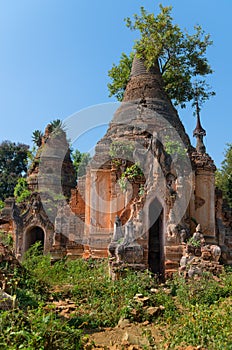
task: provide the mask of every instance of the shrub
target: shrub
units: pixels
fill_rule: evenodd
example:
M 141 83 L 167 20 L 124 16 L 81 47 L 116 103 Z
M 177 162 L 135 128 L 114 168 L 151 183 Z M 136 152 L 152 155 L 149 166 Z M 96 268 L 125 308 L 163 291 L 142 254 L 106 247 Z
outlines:
M 20 310 L 16 310 L 4 312 L 1 313 L 1 324 L 0 345 L 1 349 L 6 350 L 24 349 L 30 350 L 37 349 L 52 350 L 61 349 L 74 350 L 82 349 L 81 335 L 81 331 L 75 329 L 68 324 L 68 322 L 61 319 L 51 312 L 46 312 L 40 307 L 36 310 L 29 310 L 26 312 Z
M 203 347 L 209 349 L 216 350 L 220 349 L 229 350 L 232 348 L 232 336 L 231 332 L 232 312 L 232 301 L 230 297 L 229 301 L 218 302 L 208 307 L 204 305 L 197 305 L 191 308 L 188 313 L 184 313 L 177 323 L 170 327 L 169 332 L 170 332 L 166 340 L 170 341 L 169 349 L 176 349 L 178 345 L 183 347 L 189 345 Z
M 14 194 L 17 203 L 20 203 L 26 200 L 30 197 L 31 193 L 28 189 L 28 185 L 26 179 L 24 178 L 19 178 L 17 183 L 14 189 Z
M 64 259 L 51 265 L 49 255 L 44 256 L 37 243 L 26 252 L 22 267 L 10 271 L 11 275 L 11 286 L 10 293 L 17 296 L 19 309 L 1 313 L 1 322 L 0 349 L 82 349 L 80 328 L 87 328 L 114 327 L 122 316 L 132 321 L 141 322 L 147 320 L 154 322 L 159 331 L 163 329 L 161 349 L 168 343 L 170 350 L 189 345 L 200 346 L 209 349 L 232 349 L 231 327 L 232 315 L 232 272 L 229 268 L 216 280 L 209 274 L 205 274 L 200 278 L 187 281 L 178 275 L 160 285 L 149 271 L 142 272 L 125 269 L 123 277 L 115 282 L 111 280 L 108 273 L 108 263 L 107 259 L 85 261 L 81 259 L 68 261 Z M 68 320 L 57 316 L 57 312 L 51 304 L 51 300 L 64 300 L 68 297 L 77 307 Z M 148 298 L 145 306 L 164 307 L 161 312 L 151 316 L 144 305 L 137 302 L 133 297 L 138 293 Z M 156 288 L 152 293 L 151 288 Z
M 171 284 L 172 295 L 177 297 L 178 303 L 185 307 L 191 307 L 199 304 L 203 305 L 208 306 L 214 303 L 223 298 L 230 296 L 232 292 L 232 274 L 224 273 L 220 276 L 221 278 L 221 283 L 215 280 L 210 273 L 204 273 L 200 278 L 187 281 L 184 278 L 176 277 L 174 279 L 170 284 Z
M 13 239 L 12 235 L 3 231 L 0 231 L 0 242 L 1 242 L 5 245 L 11 247 L 9 248 L 13 248 Z

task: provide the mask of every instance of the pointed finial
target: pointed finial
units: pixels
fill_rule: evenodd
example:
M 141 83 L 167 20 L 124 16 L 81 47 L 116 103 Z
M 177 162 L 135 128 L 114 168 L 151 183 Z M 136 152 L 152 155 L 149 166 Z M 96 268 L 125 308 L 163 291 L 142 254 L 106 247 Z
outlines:
M 196 149 L 198 153 L 204 154 L 206 151 L 206 149 L 203 141 L 203 137 L 206 136 L 206 132 L 203 128 L 201 124 L 200 117 L 200 110 L 198 101 L 196 98 L 195 106 L 196 104 L 196 109 L 197 123 L 196 127 L 193 132 L 193 136 L 196 137 L 197 141 Z

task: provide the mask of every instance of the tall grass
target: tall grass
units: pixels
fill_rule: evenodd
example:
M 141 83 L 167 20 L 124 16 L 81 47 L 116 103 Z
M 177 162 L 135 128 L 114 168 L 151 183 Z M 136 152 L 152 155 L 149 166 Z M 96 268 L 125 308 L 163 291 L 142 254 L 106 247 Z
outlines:
M 153 324 L 160 332 L 162 341 L 155 345 L 157 349 L 174 349 L 190 345 L 203 347 L 207 349 L 232 349 L 232 337 L 231 333 L 232 315 L 232 269 L 225 271 L 217 280 L 208 274 L 204 274 L 201 279 L 194 279 L 186 282 L 183 278 L 176 276 L 160 286 L 150 272 L 133 272 L 128 270 L 120 280 L 112 281 L 109 277 L 107 260 L 77 260 L 69 261 L 64 259 L 52 264 L 49 255 L 43 256 L 39 248 L 36 244 L 26 253 L 21 269 L 15 270 L 9 282 L 10 293 L 16 295 L 18 303 L 18 309 L 11 311 L 1 312 L 1 322 L 0 349 L 81 349 L 82 345 L 80 329 L 90 329 L 115 326 L 121 317 L 128 318 L 132 322 L 141 322 L 147 320 Z M 52 307 L 52 301 L 66 301 L 68 297 L 77 306 L 68 320 L 60 316 Z M 134 297 L 138 293 L 148 297 L 146 307 L 142 304 L 137 302 Z M 151 316 L 147 311 L 148 306 L 158 307 L 162 305 L 162 311 Z M 62 337 L 66 339 L 62 343 Z

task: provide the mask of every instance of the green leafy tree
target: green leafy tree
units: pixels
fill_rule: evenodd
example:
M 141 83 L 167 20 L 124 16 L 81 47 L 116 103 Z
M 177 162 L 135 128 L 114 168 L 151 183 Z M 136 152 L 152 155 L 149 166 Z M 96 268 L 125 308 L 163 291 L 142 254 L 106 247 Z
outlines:
M 77 177 L 78 177 L 82 176 L 86 174 L 86 168 L 88 164 L 91 159 L 91 157 L 89 153 L 82 153 L 78 150 L 77 149 L 71 153 L 72 158 L 74 167 L 75 167 Z
M 20 203 L 26 200 L 30 197 L 31 192 L 29 191 L 27 182 L 25 178 L 19 178 L 16 185 L 14 189 L 14 197 L 16 198 L 16 202 L 19 203 Z
M 152 13 L 147 13 L 145 9 L 141 6 L 141 15 L 134 14 L 133 19 L 126 18 L 126 25 L 132 30 L 140 31 L 140 39 L 135 42 L 134 50 L 137 57 L 143 59 L 148 70 L 153 64 L 158 64 L 164 83 L 164 87 L 168 95 L 175 105 L 179 105 L 183 108 L 186 107 L 186 102 L 193 101 L 194 105 L 194 99 L 196 94 L 195 83 L 200 78 L 200 83 L 201 89 L 198 89 L 198 100 L 206 100 L 215 93 L 210 91 L 205 79 L 207 75 L 213 73 L 206 57 L 206 51 L 209 45 L 213 45 L 209 34 L 205 34 L 201 26 L 194 26 L 195 33 L 191 35 L 186 32 L 181 30 L 179 26 L 173 23 L 173 19 L 171 15 L 172 6 L 164 7 L 160 4 L 160 13 L 156 16 Z M 117 67 L 115 64 L 109 72 L 109 76 L 113 82 L 108 84 L 110 96 L 114 95 L 121 101 L 126 84 L 129 80 L 130 70 L 133 58 L 133 54 L 127 55 L 123 54 Z
M 132 66 L 132 62 L 134 57 L 134 52 L 131 52 L 129 56 L 128 56 L 124 53 L 122 53 L 119 65 L 118 66 L 114 64 L 113 65 L 112 69 L 109 71 L 109 75 L 112 80 L 112 82 L 108 84 L 109 91 L 110 93 L 109 95 L 110 97 L 114 95 L 118 99 L 116 100 L 122 101 L 124 94 L 126 86 L 128 82 Z
M 217 170 L 216 175 L 216 184 L 218 188 L 222 190 L 223 194 L 228 201 L 231 207 L 232 207 L 232 143 L 228 144 L 227 143 L 227 147 L 225 151 L 225 157 L 221 164 L 221 169 Z
M 4 200 L 8 197 L 13 196 L 15 187 L 19 178 L 25 174 L 27 170 L 27 154 L 30 146 L 20 143 L 16 143 L 9 141 L 3 141 L 0 145 L 0 200 Z

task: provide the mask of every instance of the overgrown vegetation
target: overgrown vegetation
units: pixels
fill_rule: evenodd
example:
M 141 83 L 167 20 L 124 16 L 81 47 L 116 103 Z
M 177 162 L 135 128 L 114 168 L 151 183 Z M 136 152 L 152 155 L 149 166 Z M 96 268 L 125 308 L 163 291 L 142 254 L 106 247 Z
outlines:
M 133 163 L 133 154 L 135 147 L 133 142 L 125 140 L 116 140 L 111 143 L 110 147 L 109 154 L 112 160 L 112 164 L 114 164 L 119 171 L 120 169 L 120 177 L 118 181 L 120 187 L 123 193 L 127 190 L 128 181 L 133 181 L 142 177 L 145 183 L 144 175 L 139 163 L 140 162 Z M 144 185 L 140 185 L 139 195 L 144 195 Z
M 132 322 L 150 321 L 160 333 L 159 343 L 155 343 L 156 349 L 175 349 L 179 346 L 199 346 L 209 349 L 231 349 L 232 345 L 231 325 L 232 319 L 232 270 L 225 271 L 217 281 L 211 275 L 206 274 L 200 279 L 186 281 L 178 275 L 161 286 L 150 272 L 133 272 L 126 269 L 122 278 L 113 282 L 109 277 L 107 260 L 79 260 L 69 261 L 65 259 L 51 264 L 49 255 L 43 257 L 37 243 L 27 252 L 21 269 L 15 269 L 8 284 L 10 287 L 7 291 L 16 296 L 18 306 L 15 310 L 1 312 L 1 326 L 0 345 L 1 349 L 83 349 L 82 330 L 116 326 L 120 318 L 127 318 Z M 68 299 L 77 305 L 68 318 L 63 317 L 54 307 L 54 302 L 58 301 L 63 302 Z M 146 298 L 146 307 L 134 298 L 138 293 Z M 158 307 L 161 311 L 152 315 L 147 311 L 149 307 Z M 8 267 L 1 265 L 1 271 Z
M 42 307 L 35 309 L 28 309 L 26 313 L 21 310 L 6 311 L 1 313 L 1 323 L 0 328 L 1 332 L 0 339 L 0 346 L 2 350 L 8 350 L 23 349 L 27 350 L 40 349 L 48 350 L 65 349 L 77 350 L 82 348 L 81 331 L 70 326 L 68 322 L 61 319 L 53 312 L 45 312 Z
M 186 30 L 182 30 L 177 24 L 173 23 L 173 19 L 171 14 L 172 6 L 165 7 L 160 5 L 160 12 L 156 15 L 153 13 L 149 13 L 141 6 L 140 14 L 136 14 L 132 18 L 126 18 L 126 24 L 129 29 L 139 32 L 140 36 L 138 40 L 135 41 L 134 50 L 130 55 L 122 54 L 118 65 L 113 64 L 112 69 L 107 72 L 112 81 L 107 85 L 111 96 L 115 95 L 117 99 L 121 101 L 123 97 L 126 85 L 129 80 L 132 63 L 135 54 L 139 58 L 144 60 L 145 64 L 148 69 L 157 64 L 163 77 L 164 87 L 171 100 L 177 105 L 181 107 L 186 107 L 187 102 L 192 101 L 192 106 L 195 106 L 196 96 L 199 106 L 215 94 L 210 88 L 206 81 L 206 77 L 213 72 L 208 62 L 206 55 L 207 48 L 211 45 L 210 35 L 205 33 L 201 26 L 195 26 L 193 34 L 189 34 Z
M 134 148 L 135 148 L 133 143 L 127 140 L 115 140 L 111 143 L 110 147 L 109 154 L 112 159 L 113 163 L 117 165 L 121 165 L 122 161 L 122 160 L 127 161 L 132 161 L 133 159 L 133 154 Z
M 13 196 L 15 186 L 19 178 L 20 178 L 26 173 L 27 169 L 27 155 L 29 146 L 21 143 L 17 143 L 9 141 L 4 141 L 0 143 L 0 200 L 3 201 L 7 198 Z
M 183 160 L 184 159 L 186 158 L 187 154 L 187 149 L 185 148 L 183 148 L 183 146 L 180 141 L 173 140 L 169 139 L 171 138 L 167 136 L 166 135 L 165 140 L 164 146 L 166 153 L 172 156 L 176 156 Z
M 10 247 L 13 248 L 13 239 L 11 234 L 7 233 L 2 230 L 0 230 L 0 242 L 1 242 L 5 245 Z
M 71 152 L 71 156 L 76 173 L 76 176 L 77 178 L 82 176 L 86 174 L 86 169 L 91 159 L 91 157 L 89 153 L 88 152 L 84 153 L 81 153 L 77 148 L 76 150 Z
M 28 186 L 27 182 L 25 178 L 19 178 L 16 185 L 14 189 L 14 196 L 16 200 L 17 203 L 20 203 L 26 200 L 30 197 L 31 193 L 28 188 Z
M 227 199 L 230 206 L 232 209 L 232 144 L 227 144 L 227 146 L 225 152 L 225 157 L 221 164 L 221 168 L 216 172 L 216 185 L 218 188 L 222 190 L 223 194 Z
M 119 180 L 119 185 L 122 191 L 124 192 L 128 189 L 127 188 L 128 181 L 132 181 L 136 179 L 137 178 L 141 178 L 144 176 L 139 164 L 140 163 L 136 163 L 129 166 L 127 166 L 124 172 L 123 171 Z M 141 187 L 139 192 L 142 193 L 142 188 L 145 189 L 143 188 L 145 187 Z

